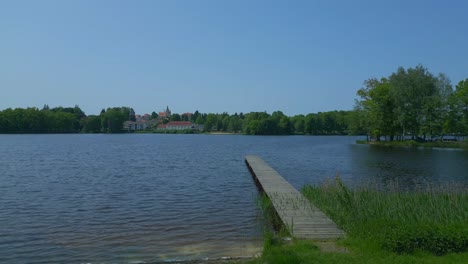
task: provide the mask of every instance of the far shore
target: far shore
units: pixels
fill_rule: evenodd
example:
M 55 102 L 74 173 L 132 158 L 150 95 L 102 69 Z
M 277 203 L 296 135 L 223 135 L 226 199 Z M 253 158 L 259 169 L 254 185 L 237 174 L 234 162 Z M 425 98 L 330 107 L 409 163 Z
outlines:
M 226 132 L 208 132 L 204 134 L 215 135 L 242 135 L 242 133 Z

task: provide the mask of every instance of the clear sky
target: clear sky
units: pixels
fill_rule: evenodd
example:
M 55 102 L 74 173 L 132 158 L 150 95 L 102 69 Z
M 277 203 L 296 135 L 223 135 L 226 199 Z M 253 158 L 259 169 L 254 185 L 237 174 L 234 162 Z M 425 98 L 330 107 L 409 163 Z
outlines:
M 240 112 L 281 110 L 288 115 L 323 111 L 352 109 L 356 92 L 367 78 L 388 76 L 400 66 L 411 67 L 422 64 L 435 74 L 443 72 L 455 83 L 468 77 L 468 1 L 395 1 L 275 1 L 233 0 L 151 1 L 83 0 L 31 1 L 0 1 L 0 109 L 33 106 L 40 108 L 47 103 L 50 107 L 79 105 L 87 114 L 98 114 L 101 109 L 113 106 L 131 106 L 138 113 L 148 113 L 160 111 L 168 105 L 174 112 Z

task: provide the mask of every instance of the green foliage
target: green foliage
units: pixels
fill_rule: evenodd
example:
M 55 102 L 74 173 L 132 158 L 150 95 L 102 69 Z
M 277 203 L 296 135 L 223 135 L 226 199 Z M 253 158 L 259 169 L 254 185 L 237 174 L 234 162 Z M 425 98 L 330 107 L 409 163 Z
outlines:
M 205 132 L 209 132 L 215 129 L 216 129 L 217 123 L 217 115 L 213 114 L 208 114 L 206 120 L 204 124 L 204 128 Z
M 468 236 L 468 196 L 465 189 L 455 193 L 454 188 L 450 190 L 429 188 L 423 191 L 411 192 L 405 192 L 396 190 L 384 191 L 379 191 L 369 188 L 350 190 L 338 179 L 333 183 L 327 183 L 319 187 L 308 186 L 303 189 L 304 195 L 327 214 L 352 237 L 372 241 L 384 248 L 396 253 L 412 253 L 418 250 L 426 251 L 436 255 L 440 255 L 452 252 L 466 252 Z
M 41 110 L 34 108 L 25 108 L 7 109 L 0 112 L 0 133 L 75 133 L 80 131 L 80 118 L 85 114 L 78 107 L 72 108 L 55 108 L 50 110 L 48 106 Z
M 122 133 L 123 123 L 131 119 L 132 114 L 134 115 L 133 109 L 126 107 L 114 107 L 112 108 L 108 108 L 105 112 L 100 115 L 101 123 L 101 132 L 108 133 Z
M 468 257 L 468 253 L 449 253 L 443 256 L 436 256 L 418 251 L 411 254 L 398 254 L 379 249 L 375 244 L 368 241 L 349 238 L 344 241 L 338 241 L 338 245 L 347 247 L 350 252 L 323 252 L 316 246 L 314 241 L 300 240 L 285 241 L 277 237 L 271 235 L 265 237 L 265 243 L 262 256 L 260 258 L 251 260 L 249 263 L 273 264 L 280 263 L 299 263 L 303 264 L 322 263 L 327 263 L 336 264 L 341 263 L 345 264 L 380 263 L 388 264 L 401 263 L 411 264 L 418 263 L 466 263 L 466 258 Z
M 268 236 L 274 232 L 278 233 L 280 237 L 281 236 L 288 236 L 290 235 L 287 229 L 283 224 L 281 219 L 274 208 L 273 204 L 269 198 L 266 194 L 262 193 L 258 200 L 257 204 L 260 208 L 263 214 L 263 218 L 265 223 L 268 225 L 263 228 L 268 231 L 266 231 Z
M 346 238 L 336 241 L 335 246 L 323 245 L 319 248 L 329 248 L 332 252 L 325 252 L 319 249 L 315 241 L 291 239 L 284 239 L 290 235 L 281 230 L 277 232 L 267 228 L 264 237 L 263 255 L 259 258 L 251 260 L 248 263 L 367 263 L 465 263 L 468 256 L 467 245 L 468 234 L 466 220 L 468 216 L 468 205 L 467 190 L 449 187 L 428 188 L 417 192 L 399 192 L 395 186 L 388 186 L 389 191 L 378 191 L 373 188 L 364 188 L 353 190 L 346 187 L 338 177 L 334 182 L 327 182 L 320 187 L 308 186 L 303 189 L 304 195 L 331 217 L 337 224 L 347 231 Z M 265 194 L 258 199 L 258 204 L 262 210 L 265 219 L 269 224 L 274 223 L 276 215 L 270 200 Z
M 126 107 L 119 107 L 109 108 L 106 110 L 102 110 L 99 116 L 94 115 L 86 116 L 84 112 L 77 106 L 73 107 L 56 107 L 51 109 L 48 105 L 44 105 L 42 110 L 35 108 L 20 108 L 12 109 L 10 108 L 0 111 L 0 133 L 77 133 L 81 132 L 92 133 L 97 133 L 101 132 L 110 133 L 117 133 L 122 132 L 123 122 L 135 118 L 135 114 L 132 108 Z
M 465 134 L 468 130 L 468 79 L 466 79 L 461 81 L 456 85 L 456 89 L 454 93 L 450 95 L 448 100 L 450 105 L 449 117 L 450 117 L 449 121 L 445 124 L 448 129 L 460 134 Z
M 173 114 L 171 114 L 170 119 L 170 121 L 181 121 L 181 116 L 179 114 L 175 113 Z
M 81 121 L 82 131 L 88 133 L 97 133 L 101 132 L 101 117 L 99 116 L 91 115 L 81 119 Z
M 424 250 L 439 256 L 449 253 L 466 252 L 468 248 L 468 230 L 462 227 L 446 226 L 422 226 L 400 225 L 396 224 L 386 229 L 382 245 L 386 249 L 400 254 L 404 253 L 409 254 L 413 253 L 417 250 Z
M 272 239 L 265 248 L 265 249 L 268 253 L 269 254 L 264 254 L 263 259 L 264 263 L 288 264 L 301 263 L 302 263 L 300 258 L 297 253 L 297 250 L 291 250 L 284 246 L 279 246 L 279 242 L 274 242 L 276 241 Z
M 407 70 L 401 67 L 389 77 L 390 87 L 391 85 L 390 94 L 395 105 L 396 121 L 404 132 L 409 132 L 413 135 L 418 135 L 421 128 L 427 120 L 427 111 L 435 111 L 434 105 L 429 105 L 432 101 L 431 99 L 437 100 L 439 96 L 436 85 L 437 80 L 427 69 L 420 65 L 415 68 L 410 68 Z M 424 108 L 429 108 L 424 110 Z
M 240 133 L 251 135 L 288 135 L 299 134 L 322 135 L 346 135 L 349 131 L 350 117 L 354 113 L 351 111 L 335 111 L 289 117 L 279 111 L 275 111 L 271 115 L 265 112 L 253 112 L 246 114 L 241 113 L 232 115 L 227 113 L 217 114 L 211 113 L 207 114 L 196 111 L 191 117 L 191 121 L 197 124 L 204 125 L 205 132 L 217 131 L 221 132 Z M 66 133 L 71 132 L 100 133 L 118 133 L 122 132 L 123 123 L 128 120 L 135 121 L 135 113 L 131 107 L 115 107 L 103 109 L 99 115 L 86 116 L 78 106 L 73 107 L 59 107 L 50 109 L 46 104 L 42 111 L 36 108 L 20 109 L 7 109 L 0 112 L 0 133 Z M 172 121 L 188 120 L 188 116 L 174 113 L 170 116 Z M 158 116 L 154 111 L 150 117 L 155 120 Z M 162 120 L 163 125 L 170 120 Z
M 389 136 L 391 142 L 396 136 L 404 139 L 406 135 L 410 135 L 414 138 L 419 137 L 423 138 L 450 134 L 467 135 L 468 128 L 465 124 L 466 116 L 463 111 L 463 96 L 458 96 L 457 92 L 453 93 L 452 85 L 448 77 L 442 73 L 434 77 L 423 65 L 419 65 L 414 68 L 405 69 L 401 67 L 387 78 L 378 79 L 372 78 L 365 81 L 364 87 L 356 91 L 361 100 L 356 101 L 355 111 L 350 122 L 351 131 L 365 130 L 368 135 L 379 140 L 381 136 Z M 458 87 L 464 87 L 463 80 Z
M 297 134 L 304 134 L 305 132 L 305 116 L 303 115 L 298 115 L 291 117 L 291 122 L 293 126 L 294 132 Z
M 373 78 L 365 81 L 365 88 L 360 89 L 357 93 L 362 99 L 362 101 L 358 102 L 357 110 L 361 110 L 362 112 L 363 125 L 369 134 L 374 137 L 378 138 L 382 135 L 394 135 L 399 127 L 392 121 L 395 120 L 395 114 L 394 112 L 395 104 L 390 95 L 390 85 L 388 80 L 384 78 L 378 80 Z

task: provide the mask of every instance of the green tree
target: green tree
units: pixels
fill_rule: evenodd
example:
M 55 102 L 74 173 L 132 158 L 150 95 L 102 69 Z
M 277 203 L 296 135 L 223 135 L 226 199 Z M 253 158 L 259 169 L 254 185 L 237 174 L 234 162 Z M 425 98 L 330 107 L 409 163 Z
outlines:
M 300 134 L 305 133 L 305 116 L 303 115 L 296 115 L 291 118 L 291 122 L 292 122 L 294 128 L 294 132 Z
M 242 121 L 238 115 L 234 115 L 229 118 L 229 122 L 227 130 L 230 132 L 234 132 L 236 133 L 242 130 L 242 125 L 243 127 Z
M 191 121 L 198 124 L 197 121 L 200 116 L 200 114 L 198 110 L 197 109 L 191 117 L 191 120 L 189 121 Z
M 222 120 L 222 129 L 223 131 L 227 131 L 229 130 L 229 126 L 231 118 L 231 116 L 225 116 Z
M 450 112 L 453 119 L 452 131 L 460 135 L 468 135 L 468 78 L 459 82 L 456 86 L 455 92 L 450 96 L 451 107 Z
M 195 122 L 196 124 L 203 125 L 204 123 L 203 117 L 200 115 L 196 118 Z
M 390 136 L 390 140 L 392 140 L 397 132 L 398 126 L 396 125 L 395 104 L 390 91 L 391 87 L 388 79 L 384 78 L 380 80 L 373 78 L 364 81 L 365 87 L 357 91 L 357 93 L 361 100 L 357 102 L 357 111 L 361 111 L 360 113 L 365 120 L 364 127 L 366 127 L 367 134 L 379 140 L 381 136 Z
M 410 133 L 413 137 L 417 136 L 423 127 L 429 125 L 427 124 L 431 119 L 430 115 L 438 105 L 434 103 L 434 98 L 437 94 L 436 79 L 427 69 L 420 65 L 419 65 L 414 68 L 410 68 L 407 70 L 401 67 L 389 77 L 390 89 L 390 94 L 395 104 L 395 110 L 397 118 L 397 123 L 402 129 L 402 134 Z
M 305 132 L 308 134 L 312 135 L 316 135 L 318 134 L 318 130 L 317 129 L 318 125 L 317 114 L 310 113 L 305 116 Z
M 123 123 L 131 118 L 131 111 L 132 109 L 128 107 L 115 107 L 113 108 L 108 108 L 104 113 L 100 115 L 101 123 L 101 128 L 102 132 L 109 133 L 118 133 L 123 132 Z
M 82 124 L 81 124 L 83 128 L 83 132 L 90 133 L 97 133 L 101 132 L 101 117 L 99 116 L 94 115 L 90 115 L 82 119 Z
M 171 114 L 170 119 L 170 121 L 181 121 L 181 116 L 179 114 L 175 113 L 173 114 Z
M 204 128 L 205 132 L 210 132 L 214 129 L 216 129 L 217 121 L 217 116 L 214 114 L 210 113 L 209 115 L 208 113 L 206 120 L 204 124 Z
M 285 135 L 289 135 L 293 133 L 293 127 L 288 116 L 282 116 L 277 126 L 278 128 L 278 134 Z
M 78 132 L 75 127 L 76 117 L 71 113 L 70 112 L 58 111 L 57 112 L 49 111 L 50 112 L 45 112 L 46 114 L 47 132 L 50 133 L 67 133 Z
M 349 130 L 349 134 L 356 135 L 370 135 L 367 133 L 368 129 L 367 120 L 365 117 L 365 113 L 360 107 L 357 103 L 356 103 L 354 110 L 350 112 L 347 118 L 347 122 Z

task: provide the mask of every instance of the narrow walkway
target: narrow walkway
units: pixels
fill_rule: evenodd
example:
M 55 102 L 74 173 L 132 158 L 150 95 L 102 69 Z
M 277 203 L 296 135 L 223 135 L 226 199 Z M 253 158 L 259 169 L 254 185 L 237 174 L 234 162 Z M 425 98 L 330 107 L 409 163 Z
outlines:
M 298 191 L 262 159 L 257 156 L 246 156 L 245 159 L 247 165 L 254 178 L 265 193 L 270 199 L 277 213 L 292 236 L 296 238 L 303 239 L 326 240 L 336 239 L 344 236 L 344 232 L 336 226 L 336 224 L 322 212 L 314 206 Z

